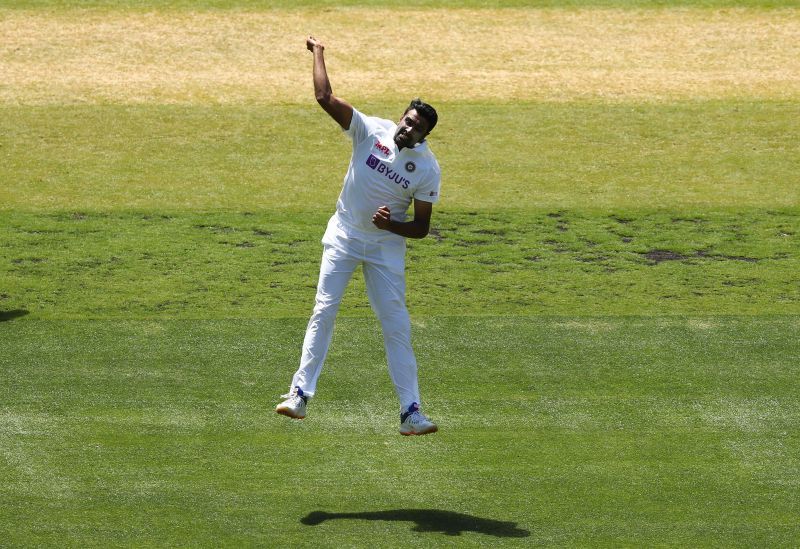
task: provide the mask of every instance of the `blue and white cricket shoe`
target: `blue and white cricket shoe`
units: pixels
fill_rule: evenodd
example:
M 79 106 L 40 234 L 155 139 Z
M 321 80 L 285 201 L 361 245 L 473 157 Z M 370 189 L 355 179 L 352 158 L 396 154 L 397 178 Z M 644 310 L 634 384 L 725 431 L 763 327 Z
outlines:
M 285 400 L 276 406 L 276 413 L 295 419 L 302 419 L 305 417 L 308 398 L 299 387 L 294 387 L 290 393 L 280 396 L 285 399 Z
M 400 434 L 405 436 L 416 435 L 423 435 L 438 432 L 438 426 L 420 412 L 418 403 L 413 403 L 406 411 L 401 413 L 401 418 Z

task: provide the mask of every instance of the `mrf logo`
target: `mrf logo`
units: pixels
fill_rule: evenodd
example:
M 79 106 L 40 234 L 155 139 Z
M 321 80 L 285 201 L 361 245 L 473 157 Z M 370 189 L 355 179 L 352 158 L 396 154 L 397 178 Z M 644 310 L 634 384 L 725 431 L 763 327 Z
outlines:
M 391 151 L 388 147 L 384 145 L 378 140 L 376 140 L 374 147 L 375 148 L 386 156 L 390 155 Z
M 410 182 L 406 177 L 401 177 L 399 173 L 391 169 L 385 164 L 381 162 L 378 158 L 371 154 L 370 154 L 366 161 L 367 166 L 372 169 L 383 175 L 397 184 L 402 186 L 403 189 L 408 189 Z

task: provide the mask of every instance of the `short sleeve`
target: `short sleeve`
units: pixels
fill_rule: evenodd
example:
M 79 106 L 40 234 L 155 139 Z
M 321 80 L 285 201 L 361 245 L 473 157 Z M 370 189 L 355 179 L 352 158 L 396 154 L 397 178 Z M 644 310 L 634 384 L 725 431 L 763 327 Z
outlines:
M 354 107 L 350 127 L 343 132 L 350 137 L 354 144 L 362 142 L 368 135 L 368 131 L 366 117 Z
M 415 199 L 427 202 L 434 203 L 438 202 L 440 190 L 441 174 L 438 165 L 434 165 L 415 191 L 413 196 Z

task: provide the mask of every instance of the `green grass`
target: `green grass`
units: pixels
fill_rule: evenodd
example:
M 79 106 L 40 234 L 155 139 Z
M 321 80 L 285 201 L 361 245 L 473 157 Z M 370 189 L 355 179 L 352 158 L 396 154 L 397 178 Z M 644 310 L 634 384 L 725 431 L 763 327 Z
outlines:
M 308 420 L 292 423 L 271 411 L 295 367 L 314 292 L 323 226 L 333 207 L 348 154 L 346 142 L 320 113 L 309 107 L 7 107 L 3 108 L 0 231 L 0 476 L 0 532 L 9 545 L 80 546 L 286 546 L 443 545 L 457 540 L 466 545 L 790 546 L 800 537 L 797 475 L 800 462 L 797 337 L 800 315 L 795 103 L 716 102 L 667 105 L 533 104 L 509 105 L 443 105 L 444 119 L 432 142 L 444 168 L 443 203 L 436 208 L 432 237 L 408 245 L 409 296 L 425 406 L 442 427 L 435 436 L 409 440 L 397 435 L 396 401 L 386 371 L 380 336 L 358 275 L 345 299 L 328 363 Z M 307 524 L 315 511 L 329 513 L 321 524 Z M 390 105 L 365 107 L 391 117 Z
M 794 102 L 715 101 L 668 104 L 537 103 L 521 104 L 440 104 L 441 120 L 430 140 L 444 170 L 443 206 L 453 209 L 551 208 L 560 209 L 779 208 L 800 206 L 800 131 L 797 126 L 800 107 Z M 31 210 L 241 210 L 271 209 L 328 211 L 335 202 L 350 152 L 346 137 L 337 135 L 336 125 L 310 104 L 304 106 L 195 107 L 157 106 L 0 107 L 0 180 L 0 208 Z M 402 104 L 358 104 L 361 110 L 394 119 Z
M 800 210 L 640 211 L 619 210 L 614 213 L 582 211 L 502 210 L 455 211 L 443 208 L 435 215 L 433 236 L 410 244 L 407 259 L 410 309 L 417 315 L 546 314 L 594 315 L 669 314 L 800 314 L 799 254 Z M 35 318 L 266 318 L 305 316 L 312 307 L 321 250 L 320 239 L 330 211 L 288 212 L 277 210 L 240 213 L 135 212 L 0 213 L 0 310 L 26 310 Z M 371 315 L 360 273 L 345 299 L 341 315 Z
M 800 139 L 794 121 L 800 112 L 794 103 L 702 102 L 662 105 L 540 104 L 502 105 L 442 105 L 443 120 L 431 140 L 444 169 L 443 202 L 435 211 L 432 238 L 409 244 L 409 306 L 421 314 L 624 314 L 798 314 L 799 223 Z M 106 107 L 5 107 L 2 119 L 1 203 L 0 304 L 6 310 L 26 310 L 39 318 L 211 318 L 305 316 L 312 303 L 323 227 L 333 208 L 350 151 L 332 122 L 311 107 Z M 342 314 L 369 314 L 361 282 L 357 279 Z M 375 104 L 365 109 L 391 117 L 391 106 Z
M 528 537 L 494 537 L 515 532 L 508 527 L 493 530 L 473 520 L 478 532 L 462 532 L 461 544 L 556 545 L 791 546 L 798 538 L 799 375 L 795 367 L 800 356 L 797 318 L 777 317 L 595 317 L 423 317 L 414 327 L 427 407 L 443 428 L 436 436 L 408 440 L 396 434 L 395 404 L 374 319 L 341 319 L 310 417 L 293 423 L 270 412 L 274 399 L 293 369 L 304 320 L 47 321 L 27 319 L 0 324 L 3 341 L 0 428 L 4 541 L 13 545 L 124 546 L 248 545 L 357 546 L 369 543 L 433 546 L 452 541 L 441 532 L 415 532 L 413 523 L 400 520 L 331 519 L 315 527 L 299 522 L 311 512 L 358 513 L 428 509 L 511 523 Z M 428 528 L 457 528 L 460 520 L 430 512 Z

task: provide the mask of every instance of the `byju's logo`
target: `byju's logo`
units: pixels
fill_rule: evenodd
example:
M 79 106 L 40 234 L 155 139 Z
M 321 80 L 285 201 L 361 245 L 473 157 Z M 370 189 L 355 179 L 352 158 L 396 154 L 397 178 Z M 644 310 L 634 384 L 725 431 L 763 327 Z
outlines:
M 378 173 L 393 181 L 397 184 L 402 186 L 403 190 L 409 188 L 411 182 L 404 177 L 401 177 L 399 173 L 390 168 L 373 155 L 370 155 L 366 161 L 367 166 L 374 170 Z

